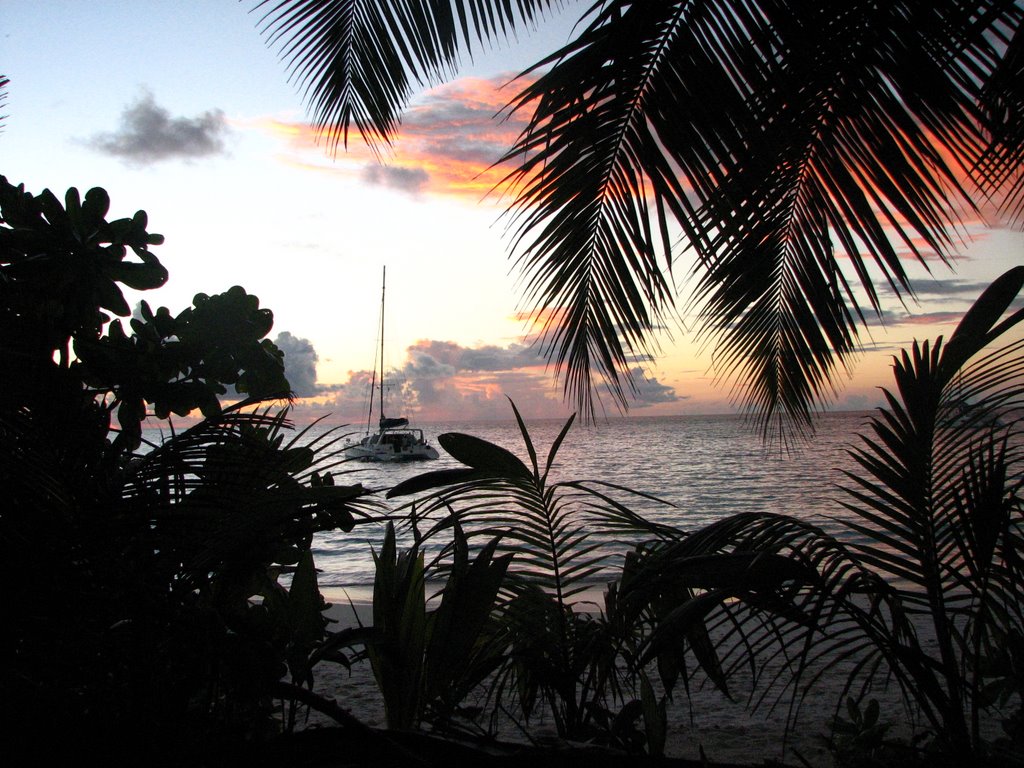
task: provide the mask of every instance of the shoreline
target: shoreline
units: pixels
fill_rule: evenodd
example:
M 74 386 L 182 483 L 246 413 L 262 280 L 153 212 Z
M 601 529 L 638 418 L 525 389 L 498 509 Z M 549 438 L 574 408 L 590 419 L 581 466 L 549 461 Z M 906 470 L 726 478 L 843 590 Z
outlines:
M 757 765 L 773 760 L 791 765 L 799 763 L 797 754 L 815 768 L 825 768 L 833 762 L 822 737 L 828 732 L 826 722 L 834 712 L 839 699 L 839 681 L 821 686 L 803 705 L 803 714 L 794 733 L 785 734 L 785 704 L 775 709 L 766 706 L 752 714 L 746 706 L 744 695 L 731 700 L 709 685 L 691 690 L 689 698 L 681 688 L 668 706 L 668 725 L 665 752 L 667 757 L 698 761 L 706 757 L 709 762 Z M 332 699 L 367 726 L 377 729 L 386 728 L 383 700 L 376 685 L 369 663 L 364 662 L 347 669 L 338 664 L 322 663 L 314 671 L 315 691 Z M 332 622 L 332 631 L 372 623 L 372 584 L 352 587 L 321 587 L 321 592 L 330 606 L 325 614 Z M 551 718 L 539 713 L 530 720 L 530 737 L 542 743 L 558 743 L 556 732 Z M 596 585 L 578 596 L 577 602 L 602 602 L 603 588 Z M 502 740 L 523 741 L 522 734 L 504 730 L 497 736 Z M 315 715 L 310 718 L 309 726 L 321 727 L 333 724 L 330 720 Z M 883 712 L 893 716 L 894 709 L 883 705 Z

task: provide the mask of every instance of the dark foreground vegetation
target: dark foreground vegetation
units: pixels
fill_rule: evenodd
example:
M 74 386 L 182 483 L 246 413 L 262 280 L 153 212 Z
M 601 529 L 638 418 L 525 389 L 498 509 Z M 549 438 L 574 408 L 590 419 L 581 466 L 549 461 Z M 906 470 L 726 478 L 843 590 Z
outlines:
M 132 320 L 122 289 L 151 290 L 166 281 L 144 213 L 110 221 L 104 191 L 32 194 L 0 178 L 0 551 L 7 571 L 0 636 L 0 727 L 6 749 L 44 764 L 60 752 L 110 764 L 241 765 L 580 765 L 664 763 L 668 697 L 681 698 L 702 681 L 762 708 L 781 701 L 796 722 L 804 695 L 829 675 L 847 683 L 831 714 L 833 755 L 844 766 L 1024 765 L 1024 551 L 1021 526 L 1022 266 L 1010 271 L 984 292 L 949 339 L 916 344 L 894 360 L 894 387 L 853 453 L 859 468 L 838 492 L 847 522 L 842 538 L 790 517 L 744 514 L 689 533 L 651 524 L 630 512 L 630 490 L 600 482 L 549 481 L 548 469 L 571 424 L 543 457 L 522 428 L 526 460 L 468 435 L 445 435 L 440 442 L 466 469 L 423 475 L 390 491 L 409 505 L 392 510 L 359 487 L 340 484 L 331 435 L 314 442 L 291 430 L 283 400 L 289 394 L 280 352 L 266 338 L 273 316 L 241 288 L 201 295 L 178 313 L 142 304 Z M 855 353 L 866 314 L 882 312 L 877 282 L 903 296 L 913 295 L 904 261 L 955 255 L 953 231 L 986 205 L 1017 221 L 1024 210 L 1021 4 L 1010 0 L 605 2 L 588 5 L 575 39 L 543 61 L 511 105 L 529 124 L 504 159 L 516 192 L 510 215 L 527 296 L 541 323 L 542 346 L 586 416 L 599 379 L 619 403 L 628 401 L 630 360 L 652 351 L 654 331 L 673 317 L 672 263 L 685 247 L 695 254 L 695 296 L 704 330 L 766 435 L 811 425 L 811 413 Z M 556 4 L 548 1 L 416 3 L 260 2 L 262 30 L 281 49 L 332 147 L 353 131 L 387 142 L 415 85 L 444 79 L 474 45 L 517 34 Z M 334 633 L 325 619 L 310 546 L 317 532 L 385 521 L 377 562 L 372 625 Z M 345 691 L 315 690 L 313 670 L 324 664 L 369 664 L 386 705 L 387 730 L 369 730 L 345 709 Z M 565 749 L 495 744 L 495 716 L 529 727 L 542 712 L 554 723 Z M 915 727 L 907 738 L 888 730 L 905 712 L 881 712 L 871 696 L 881 684 L 898 688 Z M 598 573 L 609 583 L 601 605 L 584 613 L 573 599 Z M 607 532 L 634 542 L 618 561 L 604 560 L 594 538 Z M 330 729 L 300 731 L 307 708 L 338 722 Z M 168 425 L 160 444 L 142 445 L 146 417 Z M 196 410 L 204 420 L 176 433 L 169 418 Z M 427 583 L 444 586 L 428 604 Z
M 950 339 L 916 345 L 894 362 L 895 388 L 853 453 L 860 468 L 840 494 L 850 535 L 839 539 L 802 520 L 744 513 L 690 533 L 650 523 L 629 511 L 634 491 L 602 481 L 551 481 L 547 475 L 573 420 L 543 456 L 520 420 L 527 459 L 468 435 L 444 434 L 439 441 L 465 468 L 424 473 L 390 490 L 388 497 L 415 500 L 389 511 L 360 487 L 337 484 L 332 434 L 315 441 L 291 432 L 286 409 L 256 407 L 289 394 L 280 352 L 266 338 L 273 316 L 240 288 L 196 299 L 178 314 L 142 305 L 131 321 L 121 288 L 154 289 L 167 279 L 144 215 L 109 221 L 105 192 L 32 195 L 0 178 L 0 356 L 4 396 L 0 405 L 0 547 L 8 573 L 0 682 L 5 743 L 42 753 L 84 749 L 113 763 L 395 765 L 488 764 L 595 765 L 664 763 L 668 701 L 704 681 L 759 706 L 792 701 L 795 722 L 803 695 L 843 662 L 848 684 L 834 714 L 834 753 L 839 764 L 1024 765 L 1020 704 L 1024 681 L 1024 600 L 1020 435 L 1024 361 L 1014 302 L 1024 286 L 1024 268 L 1013 269 L 984 292 Z M 332 632 L 325 618 L 310 546 L 316 532 L 384 521 L 370 625 Z M 345 692 L 314 688 L 316 665 L 369 663 L 386 705 L 387 730 L 370 730 L 345 709 Z M 495 739 L 498 715 L 528 730 L 542 711 L 555 724 L 562 748 L 503 744 Z M 871 704 L 872 685 L 898 685 L 919 726 L 913 740 L 888 739 L 886 724 L 904 717 Z M 608 582 L 601 606 L 580 606 L 575 598 L 598 574 Z M 146 416 L 168 422 L 165 440 L 144 446 L 140 424 Z M 602 533 L 635 542 L 614 561 L 595 547 Z M 307 707 L 335 720 L 334 728 L 301 731 Z M 204 419 L 177 433 L 168 419 L 198 408 Z M 735 690 L 738 673 L 754 670 L 754 690 Z M 442 584 L 438 599 L 428 602 L 428 584 Z

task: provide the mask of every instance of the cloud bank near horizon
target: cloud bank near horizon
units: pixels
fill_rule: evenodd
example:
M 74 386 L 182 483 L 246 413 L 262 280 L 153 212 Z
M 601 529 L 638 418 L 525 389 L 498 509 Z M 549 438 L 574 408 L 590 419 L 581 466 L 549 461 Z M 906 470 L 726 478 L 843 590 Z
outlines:
M 563 400 L 561 388 L 553 379 L 545 361 L 532 346 L 520 342 L 502 346 L 491 344 L 468 347 L 449 341 L 421 340 L 407 349 L 407 357 L 400 369 L 385 375 L 385 398 L 387 415 L 414 415 L 423 421 L 468 421 L 511 418 L 510 398 L 526 418 L 565 417 L 570 410 Z M 317 397 L 300 406 L 359 424 L 368 417 L 370 385 L 379 386 L 372 371 L 350 371 L 348 380 L 337 385 L 317 385 Z M 640 409 L 655 405 L 686 400 L 638 366 L 632 371 L 637 384 L 633 408 Z M 302 349 L 303 360 L 315 360 L 316 354 L 311 345 Z M 286 369 L 293 387 L 297 388 L 291 372 L 286 351 Z

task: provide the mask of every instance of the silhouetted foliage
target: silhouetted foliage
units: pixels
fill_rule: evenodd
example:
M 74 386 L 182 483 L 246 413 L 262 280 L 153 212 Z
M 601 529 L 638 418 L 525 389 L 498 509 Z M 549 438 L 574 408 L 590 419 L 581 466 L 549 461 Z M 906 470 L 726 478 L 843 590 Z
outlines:
M 455 528 L 461 537 L 513 555 L 492 615 L 488 649 L 494 675 L 480 684 L 494 713 L 513 703 L 526 721 L 543 705 L 562 736 L 657 752 L 664 738 L 665 701 L 654 696 L 652 677 L 666 694 L 689 692 L 702 676 L 728 696 L 737 674 L 752 675 L 751 705 L 787 705 L 795 722 L 804 696 L 841 666 L 850 719 L 834 716 L 837 757 L 846 764 L 1018 765 L 1024 758 L 1020 727 L 1024 622 L 1022 463 L 1024 459 L 1024 341 L 1014 337 L 1024 311 L 1011 309 L 1024 286 L 1024 266 L 1003 275 L 976 302 L 947 343 L 913 345 L 893 366 L 897 386 L 852 454 L 862 472 L 850 474 L 839 502 L 851 513 L 846 536 L 833 536 L 805 519 L 773 514 L 741 513 L 691 532 L 646 523 L 613 498 L 626 489 L 604 483 L 548 482 L 548 471 L 572 421 L 566 424 L 542 467 L 523 422 L 519 421 L 532 468 L 505 449 L 467 435 L 443 434 L 438 441 L 467 467 L 425 473 L 393 487 L 390 497 L 432 491 L 409 511 L 417 547 Z M 887 739 L 877 706 L 860 700 L 887 675 L 926 726 L 915 744 Z M 646 536 L 625 558 L 621 571 L 603 569 L 609 558 L 594 538 L 602 530 Z M 601 606 L 578 603 L 578 592 L 599 575 L 609 580 Z M 445 574 L 444 552 L 426 569 Z M 984 730 L 1005 717 L 1005 736 Z
M 5 105 L 7 98 L 7 89 L 10 83 L 10 79 L 3 75 L 0 75 L 0 109 Z M 4 114 L 0 114 L 0 127 L 7 116 Z
M 1024 499 L 1021 494 L 1024 453 L 1024 343 L 1014 331 L 1024 319 L 1024 310 L 1012 308 L 1024 285 L 1024 268 L 1018 267 L 1003 275 L 979 298 L 947 342 L 915 344 L 894 362 L 895 387 L 851 454 L 860 470 L 849 474 L 840 501 L 850 515 L 841 521 L 846 535 L 832 536 L 804 520 L 779 515 L 747 514 L 726 518 L 676 543 L 648 548 L 632 564 L 632 587 L 621 591 L 651 605 L 670 598 L 651 635 L 647 658 L 672 654 L 697 621 L 720 638 L 713 653 L 722 656 L 723 679 L 749 663 L 749 649 L 760 649 L 777 669 L 761 699 L 774 689 L 800 698 L 841 662 L 847 669 L 846 691 L 859 701 L 881 677 L 899 686 L 911 710 L 924 720 L 927 751 L 905 745 L 886 754 L 944 765 L 1018 765 L 1024 762 L 1024 740 L 1016 727 L 1024 693 L 1019 665 L 1024 634 Z M 738 551 L 778 573 L 771 560 L 789 564 L 790 575 L 735 580 L 736 570 L 719 586 L 707 581 L 724 554 Z M 872 749 L 882 747 L 862 716 L 852 716 L 838 735 L 868 738 Z M 996 739 L 984 726 L 1005 717 L 1006 734 Z M 841 740 L 841 749 L 870 746 Z
M 347 664 L 368 659 L 384 702 L 387 727 L 406 731 L 427 723 L 448 733 L 458 730 L 457 716 L 464 714 L 463 699 L 476 690 L 501 663 L 502 644 L 493 641 L 496 628 L 492 613 L 512 555 L 495 556 L 496 540 L 479 550 L 470 562 L 468 542 L 456 523 L 452 562 L 437 600 L 428 607 L 428 586 L 423 553 L 417 540 L 410 548 L 398 549 L 394 525 L 389 522 L 380 551 L 374 551 L 375 574 L 371 625 L 354 627 L 332 634 L 313 657 L 330 659 Z M 344 655 L 344 649 L 356 649 L 355 655 Z
M 460 550 L 468 545 L 510 557 L 481 647 L 487 678 L 478 681 L 487 702 L 475 725 L 486 730 L 488 717 L 500 711 L 522 721 L 525 728 L 540 711 L 551 715 L 558 733 L 567 739 L 592 741 L 638 753 L 646 748 L 658 754 L 664 739 L 664 705 L 656 702 L 645 675 L 634 664 L 644 626 L 623 616 L 612 591 L 601 606 L 581 604 L 581 592 L 599 578 L 614 578 L 615 558 L 604 544 L 617 537 L 671 536 L 678 532 L 647 521 L 626 506 L 629 498 L 653 498 L 603 481 L 551 480 L 549 474 L 573 420 L 569 418 L 541 464 L 530 434 L 513 403 L 530 464 L 503 448 L 467 434 L 447 433 L 437 438 L 442 447 L 466 467 L 428 472 L 401 483 L 387 493 L 390 499 L 430 490 L 434 492 L 416 503 L 409 514 L 417 545 L 442 542 L 454 532 L 454 537 L 425 567 L 437 579 L 456 574 Z
M 145 291 L 163 285 L 168 273 L 149 249 L 163 238 L 147 231 L 146 213 L 108 222 L 109 200 L 104 190 L 68 191 L 63 206 L 49 190 L 36 197 L 0 178 L 0 482 L 6 500 L 0 511 L 0 554 L 16 587 L 5 596 L 0 671 L 4 743 L 46 751 L 54 733 L 112 757 L 138 749 L 164 760 L 279 731 L 288 724 L 275 700 L 284 684 L 311 685 L 309 655 L 327 627 L 309 546 L 316 530 L 351 529 L 363 512 L 363 488 L 335 485 L 331 473 L 314 467 L 331 438 L 285 440 L 286 414 L 243 410 L 244 405 L 288 394 L 281 353 L 265 338 L 273 316 L 239 286 L 215 296 L 197 294 L 193 306 L 178 314 L 142 305 L 129 336 L 116 318 L 130 314 L 121 286 Z M 143 420 L 198 410 L 207 418 L 141 451 Z M 246 402 L 225 407 L 220 400 L 230 386 L 247 395 Z M 277 582 L 280 574 L 291 574 L 289 589 Z

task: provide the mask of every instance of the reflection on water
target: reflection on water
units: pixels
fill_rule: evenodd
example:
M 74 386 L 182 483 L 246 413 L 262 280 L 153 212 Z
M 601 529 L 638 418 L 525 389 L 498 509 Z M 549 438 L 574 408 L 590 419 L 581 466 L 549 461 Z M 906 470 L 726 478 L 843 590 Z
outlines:
M 602 480 L 654 495 L 674 505 L 666 507 L 638 497 L 632 508 L 651 519 L 689 530 L 737 512 L 766 512 L 800 516 L 835 532 L 837 526 L 830 518 L 843 514 L 836 500 L 835 486 L 843 480 L 842 469 L 854 470 L 854 464 L 845 451 L 863 428 L 868 413 L 843 413 L 824 416 L 813 442 L 794 454 L 766 451 L 759 436 L 738 416 L 697 416 L 617 419 L 591 427 L 575 425 L 561 447 L 552 474 L 553 479 Z M 350 533 L 330 532 L 319 535 L 314 551 L 322 587 L 372 583 L 371 546 L 379 546 L 383 530 L 377 525 L 362 525 Z M 428 470 L 461 466 L 442 451 L 441 460 L 426 463 L 394 464 L 345 463 L 340 469 L 339 483 L 358 483 L 383 492 L 402 480 Z M 437 434 L 454 431 L 472 434 L 511 450 L 529 463 L 517 425 L 513 421 L 426 426 L 427 438 L 436 441 Z M 528 427 L 542 462 L 563 424 L 559 420 L 529 422 Z

